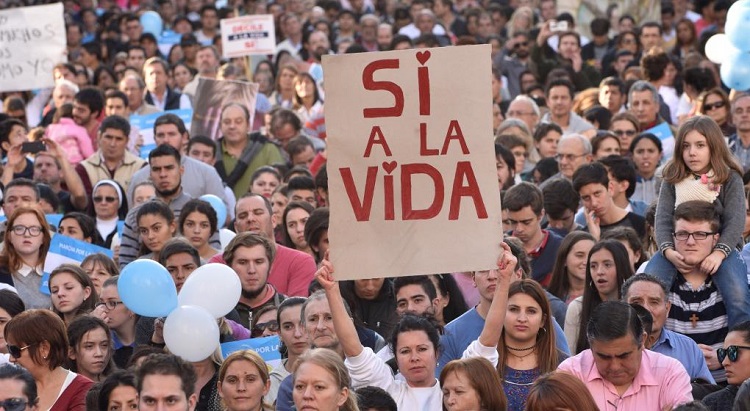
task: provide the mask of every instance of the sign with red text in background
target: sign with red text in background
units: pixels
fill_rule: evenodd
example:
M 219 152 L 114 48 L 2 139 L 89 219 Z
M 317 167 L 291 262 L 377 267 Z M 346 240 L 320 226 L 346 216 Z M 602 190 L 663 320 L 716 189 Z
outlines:
M 493 141 L 491 95 L 491 61 L 489 45 L 481 45 L 328 56 L 323 58 L 326 94 L 326 122 L 328 133 L 328 171 L 331 216 L 329 230 L 331 257 L 337 279 L 360 279 L 481 270 L 495 268 L 502 236 L 500 200 Z
M 223 53 L 223 58 L 229 58 L 240 57 L 257 54 L 264 55 L 274 54 L 276 47 L 275 27 L 273 15 L 249 15 L 228 19 L 222 19 L 220 22 Z

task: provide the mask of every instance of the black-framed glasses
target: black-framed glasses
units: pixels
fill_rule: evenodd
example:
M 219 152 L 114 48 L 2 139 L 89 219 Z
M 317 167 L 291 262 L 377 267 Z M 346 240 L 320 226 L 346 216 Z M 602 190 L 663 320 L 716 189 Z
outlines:
M 102 301 L 98 303 L 97 302 L 96 307 L 104 306 L 106 309 L 110 310 L 114 310 L 119 304 L 123 304 L 123 302 L 121 301 Z
M 715 232 L 709 232 L 701 231 L 691 232 L 682 231 L 678 232 L 674 232 L 673 235 L 676 240 L 681 241 L 687 241 L 691 235 L 695 241 L 705 240 L 708 236 L 716 234 Z
M 717 101 L 719 102 L 711 103 L 707 103 L 703 105 L 703 111 L 706 112 L 715 109 L 721 108 L 725 106 L 725 105 L 724 101 Z
M 738 360 L 739 350 L 742 349 L 746 349 L 750 350 L 750 347 L 744 346 L 731 345 L 725 349 L 721 348 L 717 349 L 717 356 L 719 363 L 723 363 L 724 359 L 728 357 L 731 362 L 735 362 Z
M 279 325 L 276 320 L 272 320 L 264 323 L 257 323 L 253 328 L 252 332 L 252 336 L 258 336 L 262 335 L 266 328 L 272 332 L 279 332 Z
M 104 201 L 108 203 L 112 203 L 118 200 L 118 198 L 110 196 L 96 196 L 92 198 L 95 203 L 100 203 Z
M 42 232 L 42 226 L 32 226 L 14 225 L 11 229 L 14 234 L 19 236 L 23 236 L 28 232 L 30 236 L 34 237 L 39 236 Z
M 7 344 L 7 348 L 8 352 L 13 358 L 17 359 L 21 357 L 23 351 L 34 345 L 30 344 L 23 347 L 15 346 L 17 345 Z
M 6 411 L 21 411 L 25 409 L 28 403 L 28 401 L 22 398 L 10 398 L 0 402 L 0 406 Z
M 624 135 L 631 137 L 635 136 L 637 133 L 637 131 L 635 130 L 612 130 L 612 133 L 619 137 L 623 136 Z

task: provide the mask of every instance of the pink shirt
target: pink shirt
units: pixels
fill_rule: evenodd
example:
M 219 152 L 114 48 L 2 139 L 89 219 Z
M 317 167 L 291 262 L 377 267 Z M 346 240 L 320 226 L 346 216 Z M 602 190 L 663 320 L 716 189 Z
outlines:
M 308 297 L 308 288 L 314 277 L 317 267 L 312 257 L 306 253 L 276 244 L 276 254 L 269 275 L 268 282 L 274 286 L 277 291 L 288 296 L 297 296 Z M 210 258 L 209 263 L 217 263 L 226 264 L 221 253 Z
M 567 359 L 559 366 L 558 370 L 569 372 L 577 377 L 586 384 L 598 407 L 602 410 L 631 411 L 643 411 L 671 409 L 679 405 L 693 400 L 691 389 L 690 379 L 684 367 L 676 359 L 648 350 L 644 350 L 639 372 L 624 394 L 620 396 L 612 383 L 603 379 L 596 366 L 591 350 L 587 349 L 575 356 Z

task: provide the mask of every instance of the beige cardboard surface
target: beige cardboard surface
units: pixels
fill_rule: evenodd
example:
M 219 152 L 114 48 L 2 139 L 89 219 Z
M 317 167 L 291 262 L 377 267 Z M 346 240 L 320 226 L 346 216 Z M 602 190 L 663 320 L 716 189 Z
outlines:
M 331 258 L 338 279 L 359 279 L 488 269 L 495 266 L 501 239 L 501 212 L 492 133 L 490 45 L 483 45 L 332 56 L 323 59 L 326 94 L 326 124 L 328 136 L 328 170 L 331 218 L 329 232 Z

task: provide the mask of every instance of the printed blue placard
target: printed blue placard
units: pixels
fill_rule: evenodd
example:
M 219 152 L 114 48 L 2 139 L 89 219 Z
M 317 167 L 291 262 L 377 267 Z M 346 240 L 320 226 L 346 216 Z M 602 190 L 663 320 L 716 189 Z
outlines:
M 249 349 L 255 351 L 262 357 L 264 361 L 268 362 L 282 359 L 279 351 L 280 341 L 279 336 L 271 336 L 269 337 L 261 337 L 248 339 L 225 343 L 221 344 L 222 357 L 225 358 L 234 352 Z
M 52 271 L 61 264 L 70 263 L 79 264 L 89 255 L 97 253 L 102 253 L 112 258 L 114 253 L 109 249 L 95 245 L 69 237 L 58 234 L 52 238 L 47 256 L 44 265 L 44 271 L 39 291 L 46 295 L 50 295 L 49 286 L 49 276 Z
M 662 123 L 647 130 L 642 133 L 649 133 L 653 134 L 661 140 L 663 140 L 674 137 L 668 123 L 663 121 Z

